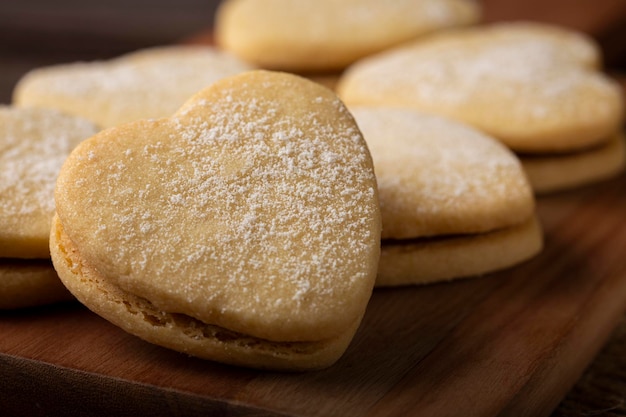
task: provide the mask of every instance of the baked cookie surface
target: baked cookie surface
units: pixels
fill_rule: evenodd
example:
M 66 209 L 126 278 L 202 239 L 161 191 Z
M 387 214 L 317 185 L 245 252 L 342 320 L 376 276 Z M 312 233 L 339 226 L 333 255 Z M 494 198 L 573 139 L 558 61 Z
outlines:
M 165 46 L 141 50 L 104 61 L 70 63 L 34 69 L 20 79 L 13 92 L 13 101 L 16 105 L 54 108 L 92 120 L 101 127 L 108 127 L 138 119 L 166 117 L 175 112 L 190 96 L 221 78 L 250 70 L 251 66 L 228 54 L 207 46 Z
M 70 155 L 60 174 L 55 193 L 59 226 L 53 229 L 51 247 L 54 264 L 63 280 L 79 299 L 97 312 L 101 306 L 88 295 L 97 288 L 77 284 L 78 265 L 97 281 L 143 300 L 162 313 L 182 315 L 199 322 L 270 343 L 345 344 L 351 339 L 364 312 L 375 278 L 380 246 L 380 220 L 376 184 L 370 154 L 351 115 L 331 91 L 312 82 L 289 74 L 255 71 L 222 80 L 192 97 L 171 118 L 135 122 L 104 131 L 83 143 Z M 233 343 L 219 349 L 233 349 L 227 359 L 210 349 L 189 351 L 194 355 L 259 367 L 300 368 L 327 366 L 338 358 L 336 348 L 330 356 L 291 363 L 288 358 L 277 361 Z M 160 326 L 144 321 L 140 332 L 127 322 L 128 311 L 104 316 L 121 327 L 148 340 L 174 348 L 180 348 L 174 340 L 168 344 L 158 336 Z
M 421 237 L 485 232 L 517 224 L 531 216 L 534 211 L 534 198 L 518 158 L 501 143 L 470 127 L 445 118 L 408 109 L 389 108 L 368 106 L 349 106 L 350 110 L 358 123 L 373 157 L 378 183 L 383 225 L 382 239 L 403 239 Z
M 338 94 L 350 105 L 379 105 L 412 107 L 419 110 L 443 115 L 465 122 L 482 130 L 519 152 L 558 152 L 588 147 L 602 142 L 621 127 L 623 109 L 621 90 L 617 84 L 596 69 L 598 59 L 594 57 L 594 45 L 577 33 L 551 27 L 542 29 L 541 25 L 502 23 L 502 24 L 457 30 L 439 35 L 359 61 L 345 72 L 337 87 Z
M 541 250 L 543 242 L 541 227 L 534 215 L 535 203 L 533 192 L 517 157 L 500 142 L 470 127 L 443 117 L 421 113 L 413 109 L 365 106 L 351 106 L 350 109 L 362 132 L 371 152 L 377 176 L 383 226 L 381 252 L 376 287 L 430 283 L 480 275 L 513 266 L 534 256 Z
M 96 128 L 90 121 L 46 109 L 26 109 L 0 106 L 0 186 L 0 258 L 38 258 L 49 259 L 48 237 L 54 212 L 54 188 L 57 175 L 65 159 L 77 144 L 96 133 Z
M 325 71 L 341 69 L 360 58 L 437 30 L 478 22 L 481 13 L 479 5 L 475 2 L 466 0 L 404 0 L 389 2 L 374 0 L 306 0 L 302 1 L 280 0 L 230 0 L 222 3 L 216 17 L 216 41 L 225 49 L 264 68 L 294 71 Z

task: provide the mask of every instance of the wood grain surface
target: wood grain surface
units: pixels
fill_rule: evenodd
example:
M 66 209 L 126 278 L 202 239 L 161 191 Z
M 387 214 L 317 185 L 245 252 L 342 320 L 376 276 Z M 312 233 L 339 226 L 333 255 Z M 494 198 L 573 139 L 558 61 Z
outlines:
M 0 410 L 15 411 L 16 415 L 117 415 L 204 415 L 379 416 L 402 415 L 429 416 L 548 416 L 599 351 L 626 310 L 626 193 L 626 175 L 602 184 L 539 199 L 538 210 L 545 229 L 546 247 L 540 256 L 515 268 L 477 278 L 428 286 L 375 290 L 361 327 L 349 349 L 336 365 L 324 371 L 305 373 L 260 372 L 195 359 L 144 342 L 128 334 L 76 304 L 0 314 Z

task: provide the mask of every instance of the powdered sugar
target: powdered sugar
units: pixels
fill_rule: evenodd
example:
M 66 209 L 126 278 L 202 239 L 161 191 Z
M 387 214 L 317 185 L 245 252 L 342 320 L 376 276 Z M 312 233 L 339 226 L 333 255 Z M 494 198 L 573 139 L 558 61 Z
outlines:
M 587 73 L 581 69 L 575 68 L 571 71 L 563 71 L 563 68 L 553 65 L 554 46 L 535 39 L 520 41 L 513 45 L 501 44 L 480 48 L 469 46 L 430 48 L 426 45 L 397 51 L 380 60 L 373 60 L 367 65 L 363 64 L 362 73 L 355 72 L 355 77 L 364 77 L 375 81 L 366 83 L 367 87 L 373 89 L 373 95 L 402 88 L 398 93 L 425 103 L 445 103 L 449 105 L 461 105 L 471 101 L 478 94 L 486 89 L 507 93 L 513 97 L 530 91 L 538 96 L 537 101 L 557 97 L 568 93 L 581 82 Z
M 454 121 L 408 109 L 377 107 L 350 107 L 371 150 L 377 175 L 383 224 L 383 237 L 412 238 L 426 236 L 478 232 L 507 227 L 530 215 L 533 197 L 519 161 L 504 145 L 478 131 Z
M 447 116 L 475 126 L 500 140 L 516 151 L 552 151 L 592 145 L 598 138 L 615 130 L 622 108 L 619 86 L 596 70 L 593 44 L 572 32 L 536 25 L 500 24 L 439 34 L 419 42 L 366 59 L 356 64 L 345 73 L 338 86 L 339 94 L 347 103 L 357 105 L 379 105 L 411 107 L 423 111 Z

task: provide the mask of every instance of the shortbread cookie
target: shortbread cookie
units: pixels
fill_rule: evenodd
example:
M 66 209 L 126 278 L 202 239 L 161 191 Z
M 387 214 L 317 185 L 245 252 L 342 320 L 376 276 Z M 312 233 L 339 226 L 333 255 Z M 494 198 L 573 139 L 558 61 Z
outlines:
M 251 66 L 230 55 L 207 46 L 168 46 L 145 49 L 105 61 L 73 63 L 35 69 L 25 75 L 18 83 L 14 91 L 13 100 L 16 105 L 56 108 L 91 120 L 104 128 L 139 119 L 166 117 L 175 112 L 190 96 L 221 78 L 250 70 Z
M 558 28 L 539 30 L 540 26 L 526 24 L 502 23 L 497 25 L 472 28 L 439 35 L 360 61 L 346 71 L 337 88 L 338 94 L 350 105 L 379 105 L 412 107 L 419 110 L 448 116 L 479 128 L 519 152 L 561 152 L 587 148 L 603 142 L 620 128 L 623 115 L 622 92 L 617 84 L 595 69 L 592 44 L 585 48 L 586 41 L 577 34 L 561 29 L 562 37 L 550 35 Z
M 65 159 L 78 143 L 96 133 L 96 127 L 89 121 L 48 109 L 24 109 L 5 106 L 0 106 L 0 175 L 0 258 L 50 258 L 48 241 L 54 208 L 54 187 L 57 175 Z
M 56 272 L 49 260 L 30 260 L 4 259 L 0 262 L 0 309 L 12 309 L 38 306 L 75 299 L 60 281 Z
M 520 159 L 535 193 L 541 194 L 570 189 L 593 183 L 613 177 L 626 169 L 626 147 L 623 133 L 620 132 L 612 137 L 608 142 L 592 148 L 577 152 L 567 154 L 547 155 L 542 156 L 532 155 L 520 155 Z
M 80 145 L 66 161 L 57 181 L 56 198 L 58 219 L 51 232 L 52 260 L 64 284 L 89 308 L 129 332 L 154 343 L 204 358 L 253 367 L 283 369 L 308 369 L 325 367 L 337 360 L 351 340 L 359 324 L 374 285 L 380 248 L 380 217 L 376 181 L 369 151 L 352 116 L 332 91 L 295 75 L 255 71 L 224 79 L 195 95 L 170 118 L 135 122 L 106 130 Z
M 470 0 L 397 0 L 390 2 L 375 0 L 299 0 L 229 0 L 222 3 L 216 15 L 215 25 L 216 39 L 219 45 L 246 60 L 265 68 L 304 72 L 338 70 L 363 57 L 438 30 L 478 22 L 481 13 L 479 4 Z
M 383 227 L 381 257 L 376 285 L 383 286 L 423 283 L 472 276 L 512 266 L 535 255 L 542 248 L 542 237 L 539 226 L 534 218 L 535 203 L 532 191 L 519 161 L 513 153 L 498 141 L 470 127 L 442 117 L 421 113 L 412 109 L 353 106 L 351 110 L 367 142 L 373 158 L 378 182 Z

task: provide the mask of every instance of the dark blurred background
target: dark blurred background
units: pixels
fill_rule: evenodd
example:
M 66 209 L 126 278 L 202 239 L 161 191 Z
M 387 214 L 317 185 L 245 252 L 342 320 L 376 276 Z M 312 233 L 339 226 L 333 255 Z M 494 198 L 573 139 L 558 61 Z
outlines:
M 192 38 L 209 39 L 214 15 L 220 0 L 108 0 L 104 2 L 94 2 L 81 0 L 0 0 L 0 103 L 9 103 L 13 86 L 22 74 L 34 67 L 69 61 L 108 58 L 142 47 L 178 42 Z M 528 19 L 551 22 L 580 30 L 590 34 L 600 42 L 604 50 L 608 70 L 616 72 L 626 71 L 626 0 L 478 0 L 484 5 L 484 18 L 486 22 L 505 20 Z
M 23 73 L 34 67 L 62 62 L 108 58 L 142 47 L 178 42 L 182 39 L 210 30 L 218 0 L 109 0 L 96 2 L 80 0 L 0 0 L 0 103 L 8 103 L 15 83 Z

